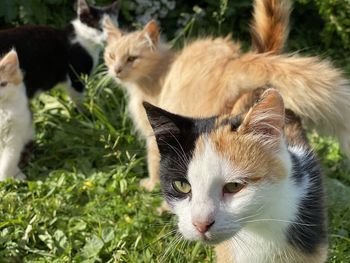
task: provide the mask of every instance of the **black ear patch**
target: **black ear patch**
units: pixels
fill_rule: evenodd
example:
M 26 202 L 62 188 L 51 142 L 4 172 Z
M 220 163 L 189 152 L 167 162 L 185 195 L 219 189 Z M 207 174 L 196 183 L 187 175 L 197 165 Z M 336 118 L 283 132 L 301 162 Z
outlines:
M 96 6 L 91 6 L 87 4 L 86 0 L 78 0 L 77 5 L 77 12 L 79 20 L 84 24 L 92 28 L 94 28 L 102 31 L 102 20 L 105 14 L 113 17 L 116 19 L 118 15 L 119 8 L 119 4 L 118 1 L 116 1 L 109 5 L 105 6 L 98 7 Z
M 150 123 L 154 132 L 158 145 L 160 151 L 164 150 L 165 151 L 172 147 L 179 147 L 183 143 L 187 136 L 194 133 L 194 121 L 190 118 L 185 117 L 173 114 L 150 104 L 146 102 L 142 102 L 145 109 Z
M 84 24 L 92 28 L 99 29 L 101 29 L 100 21 L 101 19 L 100 11 L 93 7 L 88 7 L 90 8 L 85 8 L 81 10 L 78 14 L 79 16 L 79 20 Z
M 89 12 L 90 7 L 89 6 L 87 2 L 85 1 L 87 0 L 78 0 L 77 3 L 77 11 L 78 15 L 85 12 Z
M 107 6 L 101 7 L 101 11 L 108 13 L 111 15 L 115 15 L 115 16 L 119 13 L 120 7 L 120 1 L 114 1 L 113 3 Z
M 142 102 L 146 112 L 150 123 L 154 132 L 161 155 L 167 154 L 175 149 L 180 147 L 186 151 L 192 151 L 199 136 L 209 133 L 216 128 L 216 122 L 217 118 L 216 116 L 207 118 L 194 118 L 186 117 L 174 114 L 152 105 L 146 102 Z

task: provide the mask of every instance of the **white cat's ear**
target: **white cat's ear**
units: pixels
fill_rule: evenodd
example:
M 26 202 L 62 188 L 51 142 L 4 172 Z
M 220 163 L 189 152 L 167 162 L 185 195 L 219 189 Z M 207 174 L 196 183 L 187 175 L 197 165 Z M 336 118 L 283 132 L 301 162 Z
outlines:
M 116 26 L 113 22 L 111 18 L 107 16 L 107 17 L 104 18 L 103 22 L 103 26 L 105 33 L 106 31 L 107 37 L 107 43 L 109 43 L 113 41 L 114 40 L 118 39 L 122 36 L 122 32 Z
M 159 32 L 159 28 L 157 24 L 154 20 L 152 20 L 146 24 L 143 29 L 143 34 L 142 34 L 146 39 L 146 40 L 150 41 L 150 43 L 153 47 L 153 45 L 157 45 L 159 41 L 159 37 L 160 33 Z
M 87 0 L 78 0 L 77 3 L 77 11 L 78 15 L 82 14 L 83 13 L 90 12 L 90 8 L 86 1 Z
M 11 73 L 19 69 L 19 62 L 17 53 L 14 49 L 9 52 L 1 59 L 0 64 L 2 66 L 4 66 L 5 70 L 10 73 Z
M 194 122 L 192 119 L 171 113 L 164 110 L 160 108 L 154 106 L 144 101 L 143 105 L 157 141 L 158 147 L 161 154 L 176 149 L 181 146 L 184 140 L 189 137 L 194 126 Z
M 260 101 L 254 106 L 250 110 L 246 115 L 238 131 L 242 133 L 251 133 L 260 137 L 263 142 L 270 146 L 274 148 L 279 147 L 283 133 L 283 129 L 285 120 L 285 110 L 283 100 L 280 94 L 277 90 L 273 89 L 267 89 L 262 95 Z

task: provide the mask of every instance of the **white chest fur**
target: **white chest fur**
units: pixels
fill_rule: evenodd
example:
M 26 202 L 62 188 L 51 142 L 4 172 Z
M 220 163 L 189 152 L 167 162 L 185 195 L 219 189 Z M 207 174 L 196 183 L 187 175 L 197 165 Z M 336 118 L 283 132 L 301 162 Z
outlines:
M 0 152 L 2 148 L 3 148 L 7 138 L 10 131 L 11 123 L 11 115 L 8 111 L 1 108 L 0 109 Z
M 18 91 L 16 95 L 12 97 L 5 101 L 1 101 L 0 112 L 0 133 L 1 141 L 5 141 L 10 137 L 14 137 L 19 136 L 18 140 L 23 140 L 27 142 L 32 135 L 31 119 L 31 115 L 28 106 L 28 102 L 24 91 Z
M 104 34 L 98 30 L 87 26 L 77 19 L 72 22 L 76 35 L 74 39 L 71 39 L 72 43 L 79 43 L 89 54 L 92 57 L 93 61 L 93 68 L 97 66 L 100 52 L 101 52 L 104 39 Z
M 26 96 L 24 86 L 20 87 L 12 87 L 17 90 L 13 92 L 7 98 L 0 98 L 0 181 L 10 177 L 24 178 L 24 175 L 18 170 L 18 163 L 20 159 L 21 153 L 26 143 L 27 143 L 33 138 L 33 129 L 31 123 L 31 116 L 28 105 L 28 101 Z

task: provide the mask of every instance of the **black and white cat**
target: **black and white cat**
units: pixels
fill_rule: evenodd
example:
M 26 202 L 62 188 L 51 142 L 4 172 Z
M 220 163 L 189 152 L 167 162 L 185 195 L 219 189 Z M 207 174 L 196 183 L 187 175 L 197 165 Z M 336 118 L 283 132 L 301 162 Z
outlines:
M 248 113 L 240 116 L 226 115 L 204 119 L 192 119 L 170 113 L 146 103 L 144 105 L 155 134 L 161 157 L 160 166 L 160 178 L 162 191 L 173 212 L 178 217 L 178 228 L 185 239 L 201 241 L 216 246 L 217 262 L 224 263 L 321 263 L 327 260 L 327 225 L 324 207 L 324 196 L 322 182 L 322 174 L 316 157 L 309 147 L 298 117 L 286 118 L 282 97 L 275 89 L 268 89 L 263 94 L 260 102 L 250 109 Z
M 21 68 L 24 73 L 24 81 L 26 88 L 28 97 L 32 98 L 37 92 L 49 90 L 59 83 L 64 82 L 68 82 L 68 92 L 73 100 L 79 100 L 80 96 L 84 90 L 84 86 L 80 80 L 80 74 L 90 74 L 93 68 L 97 65 L 99 56 L 106 34 L 104 33 L 102 23 L 107 16 L 115 22 L 117 21 L 118 6 L 116 2 L 108 6 L 101 7 L 89 6 L 85 0 L 77 0 L 77 17 L 64 30 L 53 28 L 48 26 L 32 25 L 26 25 L 15 28 L 0 31 L 0 53 L 5 53 L 15 47 L 21 64 Z

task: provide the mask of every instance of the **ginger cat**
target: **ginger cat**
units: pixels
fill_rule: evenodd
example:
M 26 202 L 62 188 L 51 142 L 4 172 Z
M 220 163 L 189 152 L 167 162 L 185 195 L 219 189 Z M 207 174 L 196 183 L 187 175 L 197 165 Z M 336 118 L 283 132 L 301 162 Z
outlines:
M 124 34 L 106 19 L 105 28 L 108 34 L 104 58 L 109 70 L 109 74 L 125 87 L 129 97 L 129 109 L 137 130 L 147 139 L 148 165 L 150 180 L 144 180 L 140 183 L 150 191 L 158 180 L 159 164 L 159 156 L 158 149 L 141 102 L 146 101 L 172 112 L 193 117 L 207 117 L 229 112 L 242 94 L 270 84 L 280 91 L 286 106 L 302 118 L 303 122 L 316 127 L 318 131 L 337 136 L 345 153 L 350 157 L 350 122 L 345 120 L 350 114 L 350 82 L 344 78 L 341 71 L 333 67 L 329 61 L 313 57 L 304 57 L 293 54 L 281 54 L 288 32 L 288 23 L 291 5 L 288 0 L 255 0 L 253 30 L 253 51 L 242 54 L 239 43 L 233 42 L 228 38 L 206 38 L 195 40 L 179 51 L 174 51 L 159 40 L 159 29 L 155 22 L 151 21 L 140 31 Z

